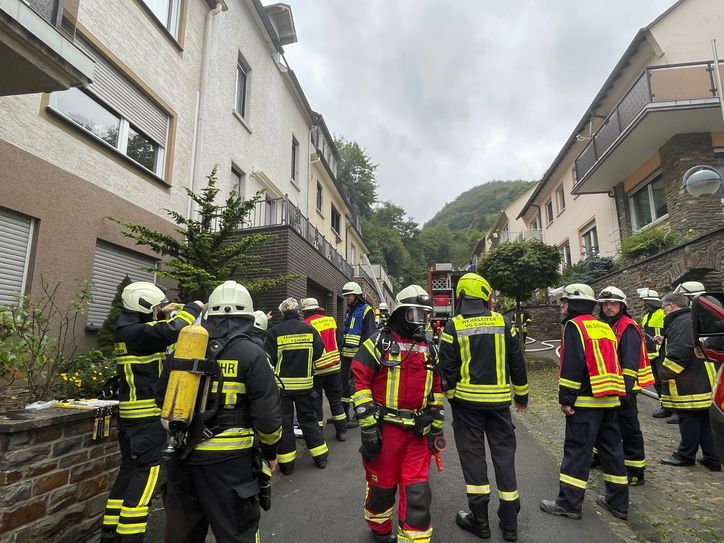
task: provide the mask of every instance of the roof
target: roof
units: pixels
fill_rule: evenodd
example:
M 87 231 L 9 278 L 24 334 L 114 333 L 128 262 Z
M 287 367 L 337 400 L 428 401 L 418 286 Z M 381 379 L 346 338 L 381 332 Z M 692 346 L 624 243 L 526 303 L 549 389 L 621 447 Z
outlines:
M 545 172 L 538 185 L 516 218 L 521 218 L 527 211 L 548 182 L 575 142 L 576 138 L 590 121 L 596 110 L 609 92 L 614 86 L 615 82 L 629 63 L 630 58 L 637 52 L 642 43 L 646 41 L 650 30 L 654 26 L 687 0 L 678 0 L 648 25 L 639 30 L 607 78 L 553 162 Z

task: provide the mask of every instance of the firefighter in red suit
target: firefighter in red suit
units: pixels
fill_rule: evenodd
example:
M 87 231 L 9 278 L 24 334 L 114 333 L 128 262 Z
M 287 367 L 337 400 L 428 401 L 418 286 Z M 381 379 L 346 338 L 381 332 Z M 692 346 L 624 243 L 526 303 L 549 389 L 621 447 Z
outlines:
M 429 353 L 424 328 L 432 308 L 428 294 L 420 286 L 412 285 L 403 289 L 396 297 L 397 305 L 386 326 L 365 341 L 352 362 L 355 390 L 353 400 L 361 431 L 363 464 L 366 472 L 367 488 L 364 511 L 365 518 L 377 543 L 429 543 L 432 533 L 430 518 L 431 494 L 427 479 L 432 455 L 443 431 L 443 398 L 440 376 L 432 371 L 434 365 Z M 392 529 L 392 515 L 397 491 L 399 492 L 398 527 L 395 535 Z

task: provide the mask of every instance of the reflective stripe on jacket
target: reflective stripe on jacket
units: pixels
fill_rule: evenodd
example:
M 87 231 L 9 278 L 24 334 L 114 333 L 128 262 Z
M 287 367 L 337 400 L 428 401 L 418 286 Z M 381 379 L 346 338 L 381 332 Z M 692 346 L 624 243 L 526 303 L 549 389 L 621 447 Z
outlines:
M 320 335 L 324 344 L 324 354 L 314 362 L 314 375 L 322 375 L 340 371 L 340 354 L 337 343 L 337 325 L 334 318 L 320 313 L 308 316 L 304 322 L 314 327 Z
M 653 337 L 662 335 L 664 323 L 665 313 L 662 308 L 658 308 L 653 311 L 645 314 L 642 319 L 641 326 L 645 338 L 647 351 L 649 360 L 652 360 L 658 357 L 660 350 L 660 345 L 653 341 Z
M 310 391 L 313 387 L 314 362 L 324 355 L 324 344 L 321 337 L 314 327 L 302 321 L 294 315 L 286 315 L 285 320 L 273 327 L 268 333 L 266 341 L 266 347 L 276 374 L 278 375 L 283 385 L 283 392 L 291 392 Z
M 619 347 L 619 359 L 624 377 L 631 377 L 634 381 L 633 390 L 638 390 L 643 387 L 649 386 L 654 384 L 654 378 L 645 344 L 643 332 L 635 321 L 628 315 L 624 314 L 612 325 Z M 637 360 L 625 361 L 621 356 L 621 342 L 623 334 L 629 326 L 636 332 L 640 340 L 640 345 Z
M 341 352 L 341 356 L 348 358 L 353 358 L 362 343 L 369 338 L 376 327 L 374 323 L 374 313 L 371 307 L 365 302 L 357 301 L 351 311 L 348 311 L 345 316 L 344 325 L 344 342 Z M 366 330 L 365 323 L 368 320 L 371 324 L 371 328 Z

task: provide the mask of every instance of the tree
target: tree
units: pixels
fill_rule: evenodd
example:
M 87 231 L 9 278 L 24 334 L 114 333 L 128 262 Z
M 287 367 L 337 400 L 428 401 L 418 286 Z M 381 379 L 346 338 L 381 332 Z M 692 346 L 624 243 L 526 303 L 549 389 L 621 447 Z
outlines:
M 340 155 L 337 171 L 337 178 L 348 188 L 350 199 L 358 206 L 363 217 L 369 216 L 374 205 L 377 201 L 377 183 L 375 177 L 375 172 L 377 167 L 364 149 L 356 141 L 348 141 L 342 137 L 335 137 L 335 143 Z
M 132 281 L 127 274 L 117 287 L 115 295 L 111 304 L 111 308 L 108 315 L 104 321 L 96 336 L 96 348 L 102 352 L 104 356 L 109 357 L 113 356 L 114 344 L 112 326 L 113 322 L 117 318 L 121 311 L 122 299 L 122 293 L 125 287 L 129 285 Z
M 148 246 L 157 254 L 168 259 L 162 261 L 160 270 L 154 270 L 158 275 L 178 281 L 179 295 L 182 300 L 199 299 L 205 300 L 213 289 L 221 282 L 232 279 L 241 281 L 252 292 L 266 290 L 284 281 L 293 279 L 297 276 L 264 277 L 270 270 L 262 266 L 262 257 L 249 252 L 254 246 L 272 239 L 274 235 L 262 234 L 239 235 L 239 229 L 247 222 L 247 218 L 261 198 L 261 191 L 249 200 L 242 199 L 234 191 L 229 195 L 222 207 L 214 202 L 219 191 L 215 167 L 207 178 L 207 185 L 197 194 L 186 188 L 187 195 L 198 205 L 198 218 L 188 218 L 176 211 L 165 210 L 178 226 L 176 236 L 153 230 L 143 225 L 127 223 L 118 219 L 112 219 L 124 228 L 123 235 L 135 240 L 136 244 Z
M 492 288 L 498 290 L 504 295 L 516 299 L 516 313 L 520 313 L 520 302 L 530 297 L 535 290 L 556 285 L 559 279 L 560 254 L 557 247 L 546 244 L 539 240 L 502 243 L 479 260 L 477 270 L 482 275 L 491 283 Z

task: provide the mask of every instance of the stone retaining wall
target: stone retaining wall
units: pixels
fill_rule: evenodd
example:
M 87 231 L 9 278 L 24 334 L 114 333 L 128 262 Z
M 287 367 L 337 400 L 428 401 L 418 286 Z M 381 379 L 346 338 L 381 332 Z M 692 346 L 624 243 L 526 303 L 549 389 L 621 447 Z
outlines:
M 117 437 L 117 424 L 114 416 L 109 437 L 98 441 L 92 440 L 95 411 L 50 408 L 42 411 L 16 411 L 0 415 L 0 543 L 79 543 L 98 536 L 108 492 L 115 478 L 120 461 Z

